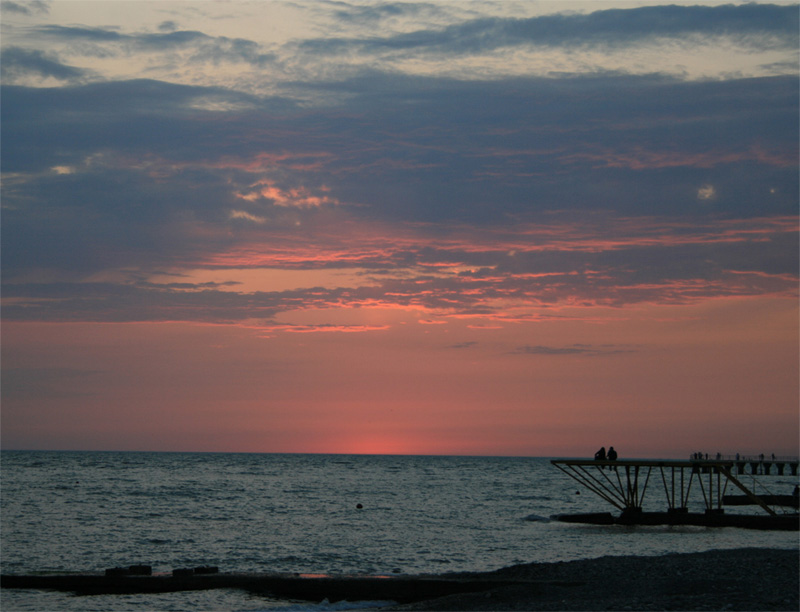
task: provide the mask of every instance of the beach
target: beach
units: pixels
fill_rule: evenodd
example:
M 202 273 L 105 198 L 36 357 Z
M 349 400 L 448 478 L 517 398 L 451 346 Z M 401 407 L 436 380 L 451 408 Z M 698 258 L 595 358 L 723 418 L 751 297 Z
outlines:
M 110 609 L 116 609 L 124 594 L 167 594 L 169 599 L 156 600 L 163 610 L 220 609 L 217 603 L 190 604 L 190 592 L 217 592 L 234 590 L 272 597 L 274 602 L 309 602 L 311 609 L 333 605 L 339 610 L 366 609 L 389 611 L 564 610 L 798 610 L 798 581 L 800 561 L 797 550 L 777 549 L 735 549 L 731 550 L 656 556 L 612 556 L 578 561 L 519 564 L 495 571 L 396 576 L 223 575 L 212 574 L 178 579 L 177 584 L 165 577 L 116 579 L 87 576 L 62 576 L 50 585 L 23 585 L 33 593 L 42 588 L 104 595 Z M 37 599 L 34 595 L 21 609 L 30 610 Z M 14 586 L 9 578 L 3 577 L 3 587 Z M 183 591 L 177 597 L 168 595 L 169 591 Z M 268 609 L 281 609 L 271 604 Z
M 517 565 L 481 575 L 482 577 L 513 578 L 521 583 L 477 593 L 461 594 L 387 608 L 394 611 L 431 611 L 524 610 L 528 611 L 591 610 L 800 610 L 799 592 L 800 558 L 797 550 L 753 549 L 736 549 L 684 554 L 670 554 L 659 556 L 611 556 L 587 560 Z

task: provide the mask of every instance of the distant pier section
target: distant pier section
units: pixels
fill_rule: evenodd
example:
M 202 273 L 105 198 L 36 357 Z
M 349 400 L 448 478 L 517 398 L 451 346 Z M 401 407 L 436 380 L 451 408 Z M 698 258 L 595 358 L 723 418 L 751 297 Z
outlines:
M 720 454 L 712 455 L 705 453 L 695 453 L 689 460 L 692 464 L 715 463 L 722 463 L 728 466 L 736 475 L 775 475 L 779 476 L 790 475 L 797 476 L 800 463 L 800 458 L 795 456 L 757 455 L 724 455 Z
M 798 515 L 798 487 L 782 494 L 773 491 L 762 482 L 764 476 L 798 476 L 798 457 L 753 456 L 727 456 L 717 455 L 712 458 L 698 453 L 688 460 L 668 460 L 628 459 L 622 460 L 562 459 L 550 461 L 554 466 L 620 511 L 618 517 L 609 512 L 557 516 L 557 520 L 597 524 L 625 524 L 722 526 L 776 530 L 798 530 L 800 523 Z M 644 505 L 646 494 L 654 489 L 664 492 L 656 495 L 665 501 L 666 508 L 655 511 L 646 511 Z M 760 510 L 757 514 L 725 514 L 725 506 L 754 506 Z M 689 506 L 693 488 L 702 494 L 702 512 L 691 512 Z
M 713 460 L 715 461 L 722 460 L 732 462 L 736 469 L 736 473 L 740 475 L 746 474 L 757 475 L 775 475 L 782 476 L 790 474 L 794 476 L 798 476 L 798 466 L 800 462 L 797 457 L 780 457 L 760 455 L 756 456 L 737 456 L 724 456 Z

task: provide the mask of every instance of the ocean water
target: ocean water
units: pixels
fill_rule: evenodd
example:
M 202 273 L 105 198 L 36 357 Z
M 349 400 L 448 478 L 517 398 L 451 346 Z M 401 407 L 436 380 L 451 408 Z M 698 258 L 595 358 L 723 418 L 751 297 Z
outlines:
M 469 570 L 486 571 L 520 563 L 560 561 L 614 555 L 646 555 L 744 547 L 798 548 L 797 532 L 770 532 L 728 528 L 590 526 L 547 521 L 552 514 L 611 510 L 607 503 L 580 487 L 543 458 L 98 452 L 37 452 L 3 451 L 0 456 L 0 556 L 3 574 L 89 572 L 136 564 L 152 564 L 154 572 L 170 572 L 173 568 L 217 565 L 221 571 L 374 574 L 442 573 Z M 228 590 L 129 596 L 77 596 L 61 593 L 4 589 L 0 593 L 0 608 L 5 612 L 20 610 L 213 610 L 237 612 L 359 609 L 375 602 L 290 602 Z M 768 477 L 766 481 L 775 493 L 790 492 L 798 477 Z M 653 509 L 664 509 L 657 491 L 652 490 Z

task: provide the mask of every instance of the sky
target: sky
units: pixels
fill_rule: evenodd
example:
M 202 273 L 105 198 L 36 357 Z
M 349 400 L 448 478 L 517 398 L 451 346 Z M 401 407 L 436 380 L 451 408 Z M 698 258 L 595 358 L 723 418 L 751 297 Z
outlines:
M 2 448 L 21 449 L 499 455 L 580 457 L 613 444 L 621 457 L 688 457 L 692 452 L 798 455 L 798 189 L 798 3 L 694 2 L 319 2 L 2 0 L 1 174 L 2 178 Z

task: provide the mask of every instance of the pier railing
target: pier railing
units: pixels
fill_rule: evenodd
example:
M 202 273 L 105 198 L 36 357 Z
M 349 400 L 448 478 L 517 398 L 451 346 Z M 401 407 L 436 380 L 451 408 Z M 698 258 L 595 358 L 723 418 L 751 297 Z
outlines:
M 749 473 L 753 475 L 773 475 L 784 476 L 787 470 L 793 475 L 797 475 L 800 462 L 796 456 L 778 456 L 772 455 L 768 456 L 762 455 L 715 455 L 712 459 L 705 455 L 697 458 L 691 458 L 690 461 L 702 464 L 704 462 L 721 462 L 734 464 L 736 473 L 740 475 Z
M 688 460 L 711 460 L 757 462 L 786 463 L 798 463 L 800 457 L 796 456 L 777 456 L 773 454 L 768 455 L 764 454 L 752 455 L 745 455 L 741 454 L 729 455 L 717 454 L 697 453 L 698 457 L 693 456 Z

